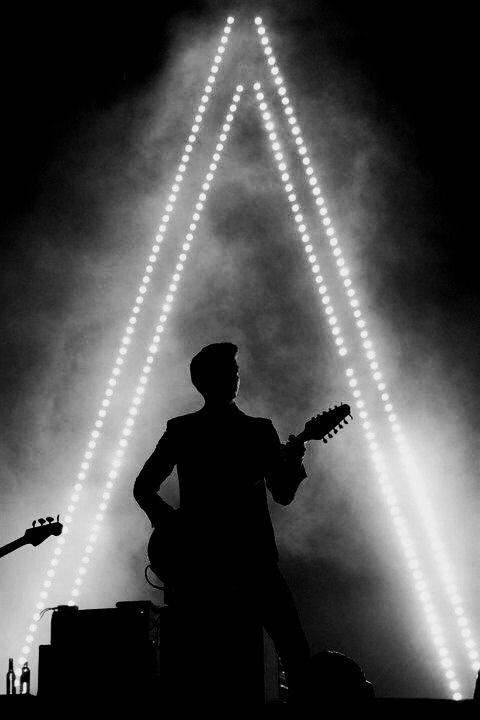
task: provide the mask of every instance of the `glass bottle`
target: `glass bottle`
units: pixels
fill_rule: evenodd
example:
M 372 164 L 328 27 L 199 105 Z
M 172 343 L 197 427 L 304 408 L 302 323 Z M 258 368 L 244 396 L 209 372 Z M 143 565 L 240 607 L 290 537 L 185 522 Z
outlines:
M 28 661 L 23 664 L 20 680 L 20 694 L 30 694 L 30 670 L 28 666 Z
M 16 678 L 13 665 L 13 658 L 9 658 L 9 664 L 8 671 L 6 677 L 6 686 L 7 695 L 11 695 L 16 694 L 16 688 L 15 684 Z

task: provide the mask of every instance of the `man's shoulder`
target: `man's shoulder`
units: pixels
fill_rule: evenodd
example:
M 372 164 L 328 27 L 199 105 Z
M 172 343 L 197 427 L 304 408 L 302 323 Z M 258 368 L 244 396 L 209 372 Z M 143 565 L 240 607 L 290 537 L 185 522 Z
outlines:
M 205 414 L 202 408 L 200 410 L 174 417 L 167 421 L 167 427 L 171 429 L 199 424 L 205 422 Z M 237 411 L 234 417 L 243 423 L 261 426 L 271 426 L 272 422 L 270 419 L 262 417 L 252 416 L 237 408 Z
M 262 417 L 256 416 L 252 416 L 245 413 L 242 413 L 244 418 L 247 422 L 254 423 L 260 425 L 272 425 L 272 421 L 270 419 Z
M 174 428 L 187 424 L 198 422 L 199 418 L 200 411 L 195 411 L 197 412 L 188 413 L 178 416 L 172 418 L 167 421 L 167 427 Z

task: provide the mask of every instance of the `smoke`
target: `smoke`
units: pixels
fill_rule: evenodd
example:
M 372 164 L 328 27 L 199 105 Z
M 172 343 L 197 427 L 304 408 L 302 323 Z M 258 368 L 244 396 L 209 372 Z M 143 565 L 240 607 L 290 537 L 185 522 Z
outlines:
M 2 276 L 2 543 L 19 535 L 38 515 L 62 513 L 115 355 L 215 49 L 223 16 L 234 10 L 212 3 L 170 19 L 170 42 L 160 71 L 101 110 L 88 108 L 48 159 L 38 192 L 28 211 L 5 227 L 10 242 Z M 442 297 L 438 291 L 449 278 L 438 237 L 439 219 L 431 213 L 428 197 L 430 179 L 421 171 L 407 121 L 400 129 L 382 113 L 382 96 L 359 69 L 335 49 L 343 23 L 327 8 L 321 18 L 313 4 L 276 2 L 262 12 L 347 258 L 400 415 L 412 438 L 437 508 L 454 521 L 455 535 L 445 529 L 467 597 L 477 590 L 467 575 L 475 545 L 477 442 L 470 427 L 477 408 L 470 394 L 476 379 L 465 338 L 472 329 L 468 298 Z M 302 429 L 306 419 L 339 401 L 350 402 L 344 376 L 313 286 L 251 93 L 245 92 L 189 256 L 136 430 L 136 434 L 80 599 L 81 607 L 102 607 L 121 599 L 158 598 L 142 579 L 149 525 L 130 496 L 134 478 L 159 437 L 168 418 L 200 407 L 199 398 L 189 383 L 188 362 L 206 343 L 229 340 L 239 344 L 242 379 L 239 404 L 247 412 L 272 418 L 283 440 Z M 314 649 L 329 647 L 346 651 L 364 665 L 379 694 L 440 695 L 444 692 L 432 668 L 428 644 L 374 479 L 357 417 L 331 444 L 310 446 L 306 458 L 308 476 L 291 508 L 272 508 L 285 569 Z M 80 505 L 51 603 L 66 602 L 84 529 L 93 514 L 99 488 L 190 217 L 192 202 L 213 150 L 214 139 L 236 83 L 252 84 L 261 57 L 248 26 L 240 24 L 232 38 L 165 242 L 121 380 L 89 486 Z M 18 652 L 51 552 L 51 542 L 34 549 L 27 547 L 3 559 L 2 663 Z M 172 476 L 161 493 L 175 505 L 179 496 Z M 336 285 L 326 250 L 320 245 L 327 283 Z M 39 642 L 48 642 L 48 621 L 44 618 Z M 240 4 L 240 19 L 256 8 Z

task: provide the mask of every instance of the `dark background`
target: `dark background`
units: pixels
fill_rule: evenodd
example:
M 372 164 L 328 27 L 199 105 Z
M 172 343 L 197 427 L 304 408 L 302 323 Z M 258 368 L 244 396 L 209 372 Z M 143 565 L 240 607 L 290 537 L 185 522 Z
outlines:
M 259 12 L 264 18 L 308 144 L 324 182 L 326 198 L 362 291 L 403 419 L 427 468 L 428 479 L 474 621 L 478 454 L 478 290 L 473 211 L 476 206 L 474 160 L 474 20 L 467 5 L 321 2 L 272 3 L 264 6 L 176 2 L 174 8 L 140 2 L 126 9 L 104 4 L 8 8 L 2 20 L 0 137 L 3 184 L 1 226 L 1 306 L 2 538 L 5 544 L 42 512 L 62 512 L 61 488 L 69 487 L 135 291 L 174 168 L 226 15 L 233 13 L 242 27 Z M 201 280 L 192 285 L 186 278 L 169 333 L 134 458 L 127 470 L 85 602 L 93 608 L 119 599 L 150 596 L 142 584 L 144 541 L 149 527 L 131 503 L 130 484 L 168 417 L 197 406 L 185 369 L 189 357 L 207 341 L 238 339 L 244 352 L 244 408 L 273 418 L 283 437 L 301 426 L 302 419 L 340 398 L 344 383 L 303 269 L 289 249 L 288 208 L 271 204 L 282 192 L 274 182 L 262 134 L 240 118 L 240 137 L 212 196 L 205 233 L 213 237 L 208 255 L 193 260 Z M 445 695 L 413 598 L 402 590 L 407 582 L 387 526 L 358 431 L 347 448 L 339 444 L 323 457 L 313 449 L 307 462 L 315 490 L 310 485 L 294 510 L 275 513 L 287 573 L 314 649 L 333 646 L 358 658 L 381 695 Z M 35 557 L 26 550 L 6 559 L 3 588 L 5 657 L 16 654 L 40 581 L 42 546 Z M 247 75 L 250 61 L 237 52 L 237 65 L 228 65 L 227 98 L 239 72 Z M 104 569 L 115 570 L 105 591 Z M 276 267 L 265 239 L 274 243 Z M 257 166 L 257 176 L 249 175 L 249 162 Z

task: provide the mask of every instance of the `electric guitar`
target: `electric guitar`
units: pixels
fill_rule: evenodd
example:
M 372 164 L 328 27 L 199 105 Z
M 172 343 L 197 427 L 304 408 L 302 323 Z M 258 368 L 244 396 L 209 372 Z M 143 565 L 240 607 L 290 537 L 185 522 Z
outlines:
M 304 430 L 296 436 L 290 436 L 289 442 L 304 442 L 312 440 L 322 440 L 326 444 L 343 426 L 342 424 L 348 424 L 348 418 L 352 419 L 350 406 L 346 404 L 342 404 L 334 407 L 315 416 L 305 424 Z
M 185 562 L 185 550 L 181 535 L 176 512 L 172 510 L 171 516 L 172 520 L 168 520 L 155 527 L 150 537 L 147 550 L 151 568 L 162 582 L 175 585 L 175 578 L 179 577 Z M 325 444 L 342 428 L 348 423 L 348 418 L 352 419 L 350 406 L 346 404 L 341 404 L 319 414 L 307 421 L 303 430 L 296 436 L 290 435 L 288 444 L 302 443 L 312 440 L 322 440 Z
M 31 544 L 36 547 L 43 542 L 49 537 L 53 535 L 58 536 L 62 533 L 63 526 L 59 521 L 59 515 L 55 522 L 53 517 L 41 518 L 38 520 L 39 526 L 35 525 L 38 521 L 34 520 L 31 528 L 27 528 L 23 536 L 7 544 L 0 548 L 0 558 L 27 544 Z

